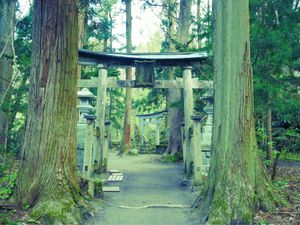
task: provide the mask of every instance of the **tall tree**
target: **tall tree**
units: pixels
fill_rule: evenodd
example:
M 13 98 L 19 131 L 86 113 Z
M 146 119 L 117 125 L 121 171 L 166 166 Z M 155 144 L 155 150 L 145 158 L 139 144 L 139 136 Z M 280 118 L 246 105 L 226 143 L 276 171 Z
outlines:
M 128 153 L 131 147 L 131 119 L 132 109 L 131 111 L 132 105 L 132 89 L 128 88 L 126 89 L 125 106 L 126 106 L 125 110 L 123 138 L 122 152 L 127 153 Z M 132 50 L 132 21 L 131 4 L 131 0 L 124 0 L 124 1 L 126 5 L 126 52 L 131 54 Z M 126 68 L 126 80 L 132 80 L 132 69 L 133 68 L 130 67 Z
M 0 0 L 1 9 L 0 12 L 0 149 L 6 149 L 7 142 L 8 122 L 8 118 L 10 95 L 10 90 L 12 82 L 13 71 L 14 55 L 14 47 L 13 43 L 14 37 L 14 28 L 15 8 L 16 0 Z
M 176 1 L 170 0 L 167 5 L 168 7 L 168 19 L 169 23 L 167 36 L 168 44 L 168 51 L 170 52 L 178 50 L 185 50 L 188 45 L 189 34 L 189 30 L 191 23 L 191 10 L 192 0 L 180 0 L 180 8 L 178 22 L 177 31 L 177 35 L 175 30 L 176 26 Z M 170 129 L 170 133 L 168 142 L 168 146 L 166 150 L 166 154 L 170 153 L 173 155 L 178 152 L 182 151 L 181 123 L 183 120 L 182 93 L 180 89 L 170 89 L 168 95 L 168 116 Z M 168 72 L 168 79 L 171 80 L 175 79 L 174 73 L 174 69 L 170 69 Z
M 177 40 L 180 44 L 178 51 L 179 50 L 186 50 L 186 47 L 187 49 L 189 42 L 189 32 L 191 24 L 192 19 L 191 10 L 192 4 L 192 0 L 181 0 L 180 3 L 180 8 L 178 21 Z
M 78 204 L 80 204 L 82 199 L 77 181 L 76 124 L 77 120 L 76 99 L 77 84 L 78 30 L 78 1 L 70 0 L 61 1 L 57 0 L 36 0 L 34 4 L 32 66 L 30 84 L 29 105 L 25 137 L 17 183 L 17 202 L 19 206 L 29 205 L 32 209 L 31 213 L 32 217 L 44 219 L 44 223 L 57 224 L 61 222 L 65 224 L 78 224 L 81 216 Z
M 168 117 L 169 130 L 170 130 L 168 142 L 168 146 L 166 150 L 165 154 L 170 154 L 174 155 L 178 152 L 182 151 L 181 128 L 180 124 L 182 120 L 182 108 L 180 111 L 181 95 L 181 91 L 174 89 L 168 89 L 167 101 Z M 177 6 L 176 1 L 172 0 L 168 0 L 165 5 L 167 13 L 167 30 L 166 34 L 167 52 L 175 52 L 176 50 L 174 43 L 176 32 L 176 10 Z M 174 75 L 175 71 L 174 68 L 169 68 L 167 72 L 168 78 L 170 81 L 175 79 Z
M 79 1 L 79 5 L 78 22 L 78 48 L 83 48 L 86 43 L 86 33 L 87 19 L 87 14 L 88 10 L 89 2 L 88 0 L 81 0 Z M 78 79 L 82 78 L 81 77 L 81 69 L 82 69 L 80 65 L 78 65 L 77 74 Z
M 254 127 L 253 106 L 253 98 L 252 75 L 250 57 L 249 24 L 249 1 L 221 0 L 215 0 L 213 4 L 214 16 L 214 96 L 215 100 L 211 166 L 208 179 L 201 196 L 198 200 L 197 204 L 201 204 L 205 218 L 206 224 L 252 224 L 255 209 L 274 210 L 277 205 L 282 203 L 281 198 L 276 198 L 271 185 L 261 164 L 258 154 Z

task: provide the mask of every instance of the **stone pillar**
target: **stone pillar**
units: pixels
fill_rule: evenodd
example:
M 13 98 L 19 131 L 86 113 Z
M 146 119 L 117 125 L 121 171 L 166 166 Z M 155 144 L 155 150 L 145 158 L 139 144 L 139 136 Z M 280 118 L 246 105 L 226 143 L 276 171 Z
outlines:
M 145 126 L 144 121 L 145 123 L 144 119 L 140 119 L 139 123 L 140 127 L 141 137 L 141 143 L 144 142 L 144 138 Z
M 110 121 L 105 121 L 105 135 L 103 145 L 103 159 L 102 164 L 103 172 L 107 173 L 108 161 L 108 157 L 109 141 L 109 127 L 111 123 Z
M 160 125 L 159 120 L 157 120 L 156 127 L 156 145 L 160 145 Z
M 202 174 L 203 168 L 203 162 L 202 149 L 201 130 L 201 125 L 206 116 L 205 117 L 198 115 L 193 115 L 191 118 L 193 122 L 193 133 L 191 141 L 192 155 L 193 155 L 192 159 L 194 164 L 194 185 L 197 186 L 202 184 L 203 180 Z
M 94 160 L 96 164 L 96 169 L 98 173 L 102 173 L 103 171 L 102 164 L 103 166 L 103 148 L 104 144 L 105 128 L 105 116 L 106 94 L 106 88 L 107 72 L 106 68 L 102 65 L 98 65 L 98 84 L 97 91 L 96 110 L 96 114 L 97 118 L 95 122 L 96 129 L 95 146 L 95 156 Z
M 83 168 L 83 177 L 86 179 L 90 178 L 92 176 L 93 170 L 93 161 L 92 163 L 93 155 L 93 135 L 94 125 L 94 121 L 96 118 L 96 116 L 88 114 L 88 115 L 83 116 L 86 118 L 86 129 L 84 145 L 84 149 Z
M 183 155 L 183 159 L 187 158 L 186 157 L 186 156 L 185 153 L 186 155 L 185 142 L 185 132 L 184 134 L 185 128 L 185 123 L 183 122 L 181 122 L 181 131 L 182 143 Z M 185 161 L 184 162 L 185 164 Z
M 202 126 L 201 141 L 202 154 L 203 160 L 203 175 L 206 176 L 208 175 L 208 170 L 209 172 L 211 153 L 212 135 L 213 115 L 213 91 L 214 90 L 210 89 L 204 94 L 204 96 L 200 98 L 205 101 L 206 105 L 203 110 L 207 114 L 207 118 L 205 122 Z
M 190 67 L 183 67 L 183 86 L 184 106 L 184 117 L 185 127 L 184 129 L 185 139 L 184 143 L 185 147 L 183 148 L 185 152 L 184 155 L 185 177 L 189 179 L 192 174 L 192 169 L 191 152 L 190 143 L 189 132 L 192 126 L 191 117 L 193 113 L 194 105 L 193 99 L 192 78 L 192 67 L 188 66 Z

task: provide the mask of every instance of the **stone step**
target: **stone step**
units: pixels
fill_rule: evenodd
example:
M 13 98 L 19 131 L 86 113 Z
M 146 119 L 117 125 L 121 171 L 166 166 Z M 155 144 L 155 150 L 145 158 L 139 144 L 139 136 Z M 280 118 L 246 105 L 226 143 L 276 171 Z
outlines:
M 105 192 L 120 192 L 120 188 L 116 186 L 112 187 L 114 186 L 104 186 L 103 188 L 102 186 L 102 191 Z
M 123 175 L 111 175 L 109 176 L 107 181 L 110 182 L 116 182 L 124 180 L 123 179 Z

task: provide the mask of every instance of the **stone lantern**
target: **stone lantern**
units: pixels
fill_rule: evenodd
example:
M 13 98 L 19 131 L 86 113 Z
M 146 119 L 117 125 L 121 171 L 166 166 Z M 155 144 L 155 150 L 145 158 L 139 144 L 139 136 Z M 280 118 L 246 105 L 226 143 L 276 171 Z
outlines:
M 87 118 L 91 112 L 94 106 L 90 105 L 90 100 L 96 97 L 86 88 L 83 88 L 83 89 L 77 92 L 77 96 L 79 99 L 79 105 L 77 105 L 77 109 L 79 110 L 79 119 L 77 123 L 77 146 L 78 154 L 77 152 L 78 158 L 78 170 L 82 170 L 83 166 L 84 152 L 84 147 L 86 136 L 86 132 L 87 126 L 89 123 L 89 118 Z
M 83 89 L 77 92 L 77 96 L 79 99 L 79 105 L 77 105 L 78 110 L 79 108 L 80 119 L 78 120 L 83 120 L 85 114 L 89 114 L 92 111 L 93 107 L 94 106 L 90 105 L 90 100 L 96 97 L 86 88 L 83 88 Z
M 206 105 L 203 109 L 203 110 L 208 116 L 212 116 L 213 114 L 213 104 L 214 100 L 213 93 L 213 89 L 210 89 L 203 95 L 204 96 L 199 99 L 203 100 L 206 104 Z

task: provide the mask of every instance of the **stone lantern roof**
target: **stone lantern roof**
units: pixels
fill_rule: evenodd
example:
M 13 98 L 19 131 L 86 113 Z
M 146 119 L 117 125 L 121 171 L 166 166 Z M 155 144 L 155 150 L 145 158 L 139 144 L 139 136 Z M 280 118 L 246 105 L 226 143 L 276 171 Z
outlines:
M 91 92 L 86 88 L 85 88 L 81 89 L 81 90 L 77 92 L 77 97 L 80 98 L 95 98 L 95 97 L 92 92 Z

